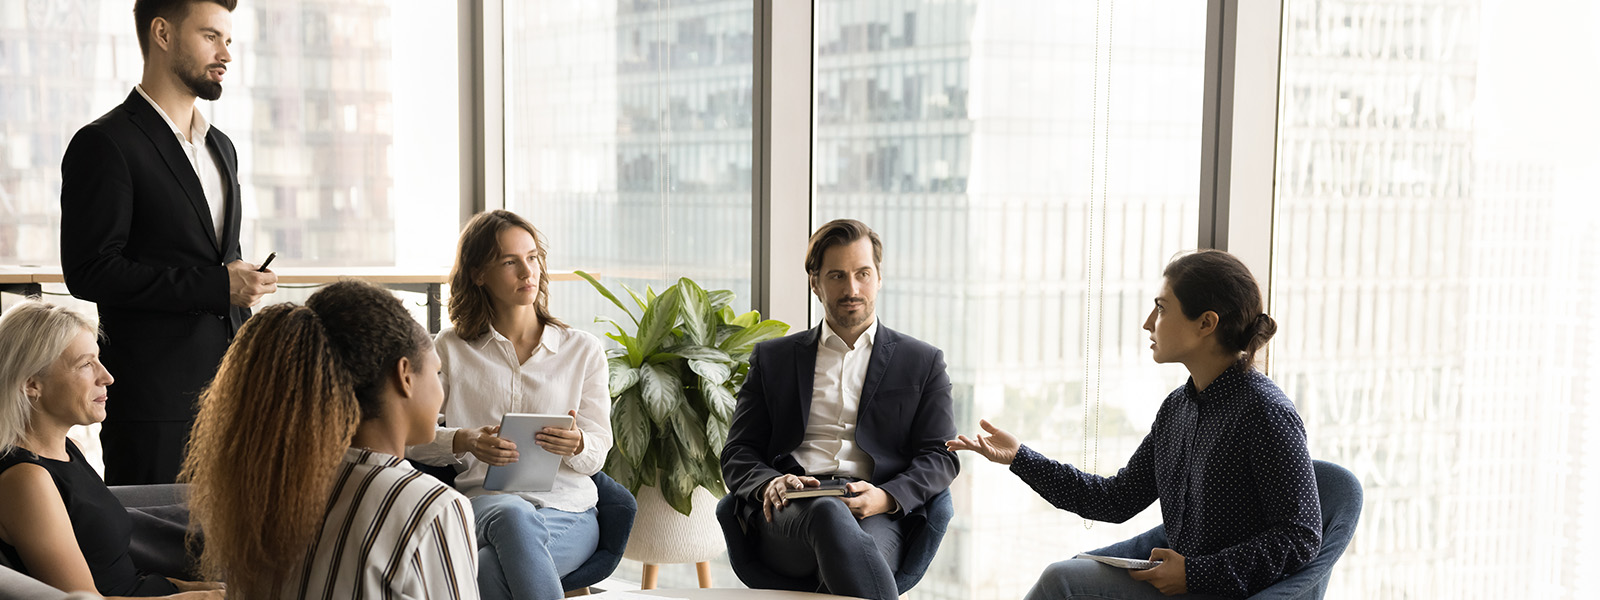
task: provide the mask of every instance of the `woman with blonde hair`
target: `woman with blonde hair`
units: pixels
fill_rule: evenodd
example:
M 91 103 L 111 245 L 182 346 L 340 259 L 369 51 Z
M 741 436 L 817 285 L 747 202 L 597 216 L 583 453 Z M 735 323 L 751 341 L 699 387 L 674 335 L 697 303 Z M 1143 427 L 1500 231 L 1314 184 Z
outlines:
M 1122 523 L 1158 500 L 1170 548 L 1150 548 L 1149 560 L 1160 562 L 1150 569 L 1121 569 L 1080 557 L 1050 565 L 1027 596 L 1027 600 L 1201 598 L 1250 596 L 1306 566 L 1320 551 L 1322 524 L 1318 491 L 1302 422 L 1283 390 L 1252 366 L 1256 354 L 1276 332 L 1276 322 L 1265 313 L 1260 288 L 1246 266 L 1230 253 L 1203 249 L 1172 260 L 1163 271 L 1164 283 L 1142 328 L 1149 331 L 1154 362 L 1183 364 L 1192 377 L 1166 397 L 1148 434 L 1123 469 L 1113 476 L 1101 477 L 1045 457 L 987 421 L 979 422 L 988 434 L 948 441 L 949 449 L 973 451 L 1009 469 L 1056 507 L 1096 520 Z
M 564 597 L 560 578 L 581 566 L 598 545 L 597 488 L 589 477 L 600 470 L 612 445 L 606 361 L 598 337 L 568 327 L 549 313 L 545 243 L 536 228 L 515 213 L 499 210 L 477 214 L 462 231 L 452 275 L 449 314 L 452 325 L 435 338 L 446 380 L 445 423 L 432 444 L 411 448 L 410 457 L 434 465 L 454 464 L 457 487 L 473 499 L 479 537 L 479 584 L 484 597 L 550 600 Z M 520 452 L 549 452 L 563 456 L 552 491 L 497 494 L 482 487 L 489 467 L 517 461 Z M 532 446 L 521 447 L 498 436 L 497 425 L 506 413 L 569 414 L 575 419 L 573 429 L 543 428 Z
M 117 597 L 221 598 L 219 584 L 187 582 L 139 572 L 129 555 L 132 524 L 127 512 L 67 435 L 72 426 L 102 422 L 113 377 L 100 362 L 96 327 L 82 316 L 66 308 L 27 300 L 0 316 L 0 555 L 24 574 L 64 591 L 92 592 Z
M 303 307 L 287 303 L 271 306 L 247 321 L 225 356 L 213 383 L 203 394 L 182 477 L 191 483 L 191 511 L 207 537 L 201 565 L 205 573 L 225 577 L 234 593 L 250 598 L 395 597 L 413 599 L 477 599 L 475 547 L 471 506 L 464 497 L 437 480 L 410 467 L 401 457 L 406 445 L 430 441 L 442 397 L 438 358 L 426 333 L 391 293 L 370 284 L 343 280 L 314 293 Z

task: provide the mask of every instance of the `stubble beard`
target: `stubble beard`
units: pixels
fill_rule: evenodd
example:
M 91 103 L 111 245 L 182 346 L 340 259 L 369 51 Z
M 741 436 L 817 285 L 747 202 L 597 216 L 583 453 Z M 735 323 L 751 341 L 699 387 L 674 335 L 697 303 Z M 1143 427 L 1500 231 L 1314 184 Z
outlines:
M 182 58 L 173 65 L 173 72 L 196 97 L 209 101 L 214 101 L 220 98 L 222 91 L 222 83 L 211 81 L 207 76 L 210 69 L 222 65 L 207 65 L 196 69 L 194 61 L 190 60 L 180 45 L 177 54 Z

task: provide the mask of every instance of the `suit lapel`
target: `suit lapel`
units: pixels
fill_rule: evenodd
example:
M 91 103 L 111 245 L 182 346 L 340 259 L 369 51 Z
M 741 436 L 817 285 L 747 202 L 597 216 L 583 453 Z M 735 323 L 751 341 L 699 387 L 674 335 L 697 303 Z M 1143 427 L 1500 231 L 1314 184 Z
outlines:
M 182 188 L 213 247 L 219 247 L 217 236 L 198 176 L 172 131 L 163 118 L 138 91 L 134 89 L 123 105 L 130 113 L 136 126 L 142 130 L 157 150 Z
M 797 393 L 799 413 L 797 416 L 802 438 L 808 423 L 814 388 L 815 366 L 818 348 L 822 333 L 820 328 L 824 325 L 820 324 L 805 336 L 796 340 L 795 357 Z
M 233 254 L 239 242 L 241 223 L 241 200 L 236 192 L 240 187 L 236 177 L 235 157 L 223 152 L 217 129 L 213 126 L 208 132 L 206 143 L 207 150 L 211 152 L 219 168 L 224 183 L 223 188 L 225 211 L 225 228 L 222 234 L 221 249 L 224 264 L 242 258 Z
M 872 356 L 869 363 L 858 407 L 858 424 L 870 405 L 882 380 L 890 365 L 897 342 L 897 334 L 880 323 L 874 343 Z

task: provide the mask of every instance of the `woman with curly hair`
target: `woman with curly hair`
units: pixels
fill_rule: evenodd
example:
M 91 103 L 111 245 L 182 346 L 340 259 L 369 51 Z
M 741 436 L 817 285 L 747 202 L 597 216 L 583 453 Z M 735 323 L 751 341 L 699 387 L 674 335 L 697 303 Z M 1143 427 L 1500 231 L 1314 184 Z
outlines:
M 106 417 L 107 388 L 115 379 L 100 362 L 96 327 L 82 316 L 66 308 L 27 300 L 0 316 L 0 469 L 0 555 L 24 574 L 64 591 L 96 592 L 116 597 L 221 598 L 219 584 L 186 582 L 137 571 L 129 554 L 132 524 L 124 508 L 66 434 L 72 426 L 99 423 Z
M 426 333 L 391 293 L 370 284 L 343 280 L 318 291 L 302 306 L 285 303 L 271 306 L 247 321 L 228 351 L 211 386 L 203 394 L 182 477 L 191 484 L 191 511 L 207 537 L 201 563 L 204 572 L 227 579 L 231 592 L 249 598 L 395 597 L 416 599 L 477 598 L 475 539 L 469 501 L 441 482 L 410 467 L 402 458 L 406 445 L 431 441 L 442 397 L 438 358 Z

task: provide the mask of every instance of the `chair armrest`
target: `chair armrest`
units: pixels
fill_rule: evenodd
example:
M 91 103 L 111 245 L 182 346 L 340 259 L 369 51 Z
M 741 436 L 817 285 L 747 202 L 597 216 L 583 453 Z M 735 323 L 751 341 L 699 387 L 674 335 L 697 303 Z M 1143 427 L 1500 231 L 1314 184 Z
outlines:
M 113 486 L 108 488 L 126 508 L 134 508 L 160 506 L 186 503 L 187 499 L 188 484 L 154 484 L 147 485 Z

